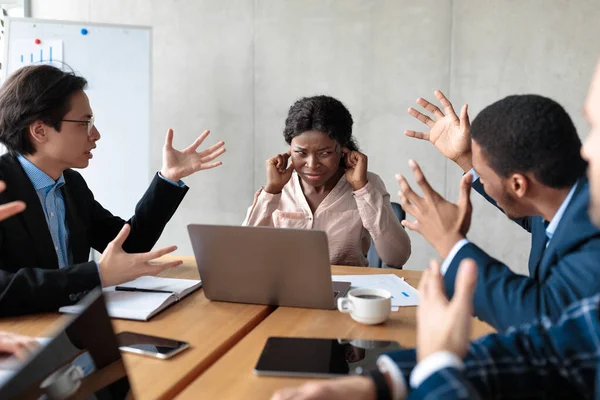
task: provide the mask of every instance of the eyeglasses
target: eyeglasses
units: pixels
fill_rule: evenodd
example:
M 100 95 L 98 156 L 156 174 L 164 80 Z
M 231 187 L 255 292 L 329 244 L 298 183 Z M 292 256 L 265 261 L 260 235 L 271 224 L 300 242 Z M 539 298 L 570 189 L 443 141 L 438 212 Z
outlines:
M 89 120 L 77 120 L 67 119 L 63 119 L 60 121 L 66 122 L 85 123 L 87 124 L 87 132 L 88 136 L 90 136 L 94 125 L 95 117 L 93 114 Z

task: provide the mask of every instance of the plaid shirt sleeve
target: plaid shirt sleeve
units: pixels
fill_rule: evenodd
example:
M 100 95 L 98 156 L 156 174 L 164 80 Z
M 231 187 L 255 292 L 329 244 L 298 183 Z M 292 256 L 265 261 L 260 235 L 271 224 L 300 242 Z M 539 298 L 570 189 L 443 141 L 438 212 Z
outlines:
M 419 387 L 412 390 L 408 396 L 408 400 L 419 400 L 423 399 L 432 400 L 454 400 L 458 399 L 473 400 L 477 400 L 481 398 L 475 389 L 466 378 L 464 374 L 459 370 L 455 368 L 444 368 L 433 374 L 422 383 Z
M 452 399 L 471 398 L 560 398 L 593 398 L 595 385 L 600 383 L 598 367 L 600 359 L 600 333 L 599 312 L 600 294 L 577 302 L 567 308 L 556 323 L 552 324 L 546 319 L 522 326 L 518 329 L 511 329 L 504 334 L 494 334 L 486 336 L 472 343 L 464 362 L 465 369 L 463 373 L 456 369 L 446 368 L 432 374 L 417 388 L 413 388 L 409 395 L 411 399 L 430 398 L 436 392 L 438 398 Z M 407 382 L 416 362 L 414 350 L 409 350 L 387 354 L 396 363 Z

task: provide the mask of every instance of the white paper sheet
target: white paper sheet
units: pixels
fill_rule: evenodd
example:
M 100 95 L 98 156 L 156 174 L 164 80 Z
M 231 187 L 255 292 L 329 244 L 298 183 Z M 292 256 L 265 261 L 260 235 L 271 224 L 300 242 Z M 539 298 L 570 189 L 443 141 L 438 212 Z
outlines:
M 401 278 L 393 274 L 377 274 L 373 275 L 335 275 L 332 277 L 333 281 L 351 282 L 351 289 L 360 287 L 384 289 L 392 293 L 392 311 L 396 311 L 393 307 L 412 306 L 416 306 L 419 304 L 418 295 L 418 291 L 407 283 Z

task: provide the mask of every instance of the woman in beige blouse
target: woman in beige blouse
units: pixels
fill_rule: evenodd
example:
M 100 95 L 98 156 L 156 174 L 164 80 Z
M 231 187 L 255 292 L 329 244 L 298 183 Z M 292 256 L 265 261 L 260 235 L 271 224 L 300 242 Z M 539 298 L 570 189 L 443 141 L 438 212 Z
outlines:
M 380 177 L 367 171 L 367 156 L 361 153 L 352 135 L 353 120 L 348 110 L 340 101 L 328 96 L 317 96 L 300 99 L 290 108 L 284 131 L 284 137 L 290 148 L 286 153 L 277 155 L 266 161 L 267 184 L 257 192 L 243 224 L 250 226 L 271 226 L 289 228 L 315 229 L 325 231 L 328 237 L 331 264 L 363 266 L 368 266 L 366 257 L 372 238 L 378 254 L 384 263 L 392 267 L 401 268 L 409 258 L 411 250 L 409 238 L 392 210 L 389 195 Z

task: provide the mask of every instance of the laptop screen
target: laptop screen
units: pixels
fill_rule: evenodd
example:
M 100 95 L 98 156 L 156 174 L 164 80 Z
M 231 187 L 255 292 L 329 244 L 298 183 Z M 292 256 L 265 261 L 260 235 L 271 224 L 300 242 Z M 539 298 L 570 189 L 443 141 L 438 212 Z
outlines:
M 82 301 L 83 311 L 69 320 L 50 340 L 23 362 L 7 359 L 0 368 L 8 368 L 12 369 L 4 383 L 0 388 L 0 399 L 33 399 L 46 398 L 51 399 L 90 398 L 111 400 L 133 398 L 125 368 L 100 289 L 90 292 Z

